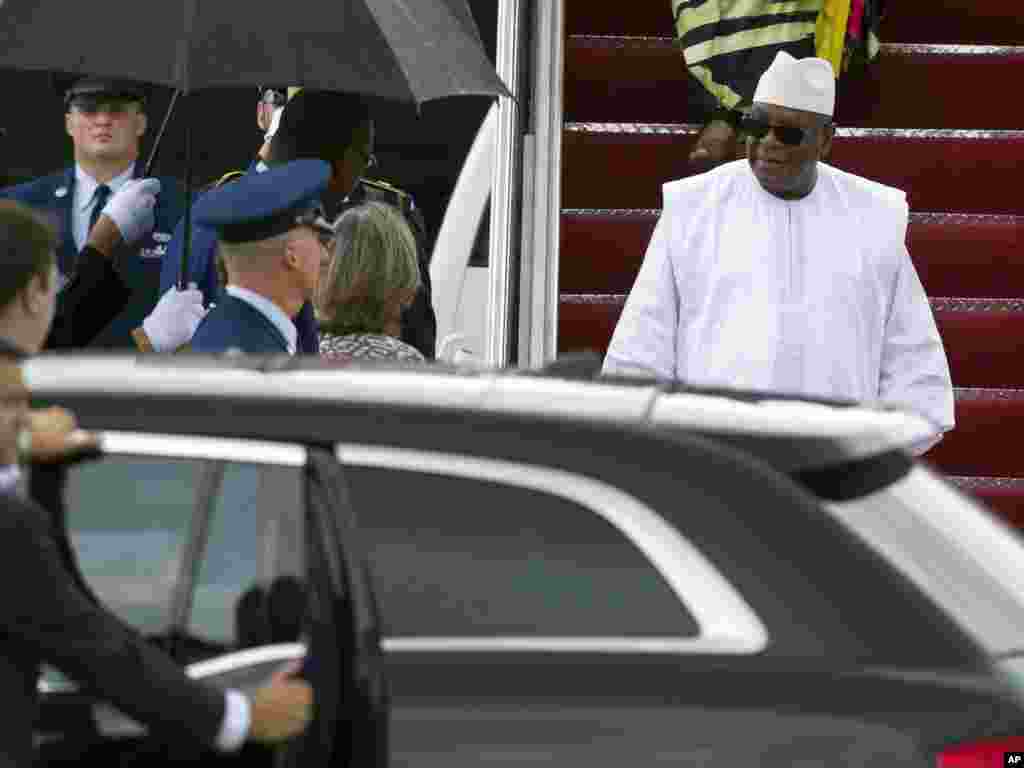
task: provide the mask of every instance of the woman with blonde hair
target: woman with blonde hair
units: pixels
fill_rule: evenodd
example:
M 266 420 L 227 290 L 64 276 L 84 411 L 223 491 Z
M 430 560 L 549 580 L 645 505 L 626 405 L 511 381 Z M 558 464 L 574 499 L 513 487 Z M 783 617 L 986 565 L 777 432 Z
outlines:
M 411 303 L 420 284 L 415 237 L 397 209 L 384 203 L 366 202 L 346 211 L 339 217 L 333 256 L 320 279 L 316 304 L 320 330 L 320 353 L 325 357 L 424 361 L 424 357 L 417 349 L 400 340 L 402 310 Z

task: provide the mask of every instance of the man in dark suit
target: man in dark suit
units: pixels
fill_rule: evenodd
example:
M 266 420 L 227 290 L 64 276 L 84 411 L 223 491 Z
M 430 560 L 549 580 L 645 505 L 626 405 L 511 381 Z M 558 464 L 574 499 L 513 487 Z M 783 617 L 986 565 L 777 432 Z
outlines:
M 198 328 L 190 345 L 194 352 L 218 352 L 237 350 L 251 354 L 296 354 L 299 334 L 292 319 L 314 296 L 322 266 L 331 258 L 326 244 L 333 238 L 333 228 L 324 220 L 321 199 L 331 179 L 331 166 L 320 160 L 298 160 L 246 177 L 208 193 L 195 204 L 195 223 L 216 234 L 229 279 L 224 295 Z
M 57 251 L 60 289 L 77 273 L 79 253 L 86 244 L 91 230 L 110 197 L 131 180 L 139 177 L 143 170 L 139 161 L 139 145 L 148 125 L 144 111 L 144 92 L 137 84 L 87 77 L 75 83 L 65 94 L 66 129 L 73 142 L 75 164 L 59 172 L 0 191 L 0 196 L 18 201 L 48 213 L 58 221 L 61 235 Z M 112 256 L 129 291 L 120 311 L 90 339 L 89 345 L 96 347 L 131 348 L 135 346 L 131 335 L 158 301 L 161 262 L 175 225 L 183 213 L 184 197 L 176 179 L 160 178 L 153 211 L 154 224 L 150 232 L 126 249 L 122 249 Z M 96 298 L 97 311 L 102 311 L 101 300 Z
M 29 766 L 33 760 L 32 730 L 37 708 L 37 680 L 41 663 L 49 663 L 158 733 L 226 751 L 236 750 L 245 739 L 274 743 L 282 741 L 302 731 L 310 719 L 311 691 L 307 684 L 280 675 L 248 697 L 237 691 L 223 691 L 191 681 L 174 662 L 97 604 L 79 577 L 59 507 L 50 496 L 47 510 L 21 494 L 19 459 L 34 454 L 27 392 L 14 359 L 37 352 L 48 332 L 56 295 L 55 234 L 45 221 L 23 205 L 0 205 L 0 244 L 6 257 L 0 265 L 0 579 L 28 587 L 6 590 L 0 604 L 0 697 L 7 720 L 0 732 L 0 766 Z M 69 452 L 89 445 L 65 418 L 63 442 Z

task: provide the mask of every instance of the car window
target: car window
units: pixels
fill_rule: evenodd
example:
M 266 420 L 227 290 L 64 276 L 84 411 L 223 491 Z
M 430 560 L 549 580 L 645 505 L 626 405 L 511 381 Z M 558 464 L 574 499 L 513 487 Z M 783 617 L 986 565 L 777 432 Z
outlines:
M 296 640 L 305 607 L 301 471 L 294 466 L 172 458 L 112 455 L 71 468 L 65 496 L 69 534 L 83 578 L 99 599 L 120 618 L 150 637 L 184 629 L 179 660 L 190 663 L 235 648 Z M 193 569 L 182 568 L 183 557 L 199 557 Z M 187 614 L 177 614 L 183 597 L 190 597 Z
M 295 467 L 230 463 L 225 465 L 219 493 L 211 509 L 206 544 L 198 570 L 188 627 L 188 636 L 206 643 L 237 648 L 297 640 L 305 607 L 301 472 Z
M 698 633 L 697 623 L 646 557 L 617 529 L 593 511 L 563 497 L 526 488 L 470 478 L 347 465 L 346 469 L 362 539 L 368 553 L 385 637 L 477 637 L 498 635 L 548 637 L 691 637 Z
M 100 600 L 123 620 L 147 634 L 161 634 L 168 629 L 174 592 L 180 574 L 181 558 L 186 545 L 202 473 L 209 461 L 113 455 L 72 467 L 68 474 L 65 498 L 68 530 L 81 572 L 87 583 Z

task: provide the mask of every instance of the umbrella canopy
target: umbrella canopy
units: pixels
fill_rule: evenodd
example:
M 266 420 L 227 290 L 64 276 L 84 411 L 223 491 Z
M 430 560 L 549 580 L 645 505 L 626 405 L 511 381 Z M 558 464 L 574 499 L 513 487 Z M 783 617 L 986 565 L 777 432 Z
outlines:
M 244 0 L 163 0 L 154 3 L 135 0 L 0 0 L 0 67 L 78 72 L 164 84 L 188 92 L 209 87 L 277 83 L 364 94 L 417 103 L 453 95 L 510 95 L 486 55 L 466 0 L 289 0 L 285 4 L 267 6 Z

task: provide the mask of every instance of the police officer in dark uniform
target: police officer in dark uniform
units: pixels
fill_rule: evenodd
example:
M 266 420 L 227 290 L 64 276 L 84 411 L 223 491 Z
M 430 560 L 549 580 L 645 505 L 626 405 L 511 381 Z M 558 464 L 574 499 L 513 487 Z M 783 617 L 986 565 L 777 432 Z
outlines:
M 12 199 L 54 215 L 60 226 L 58 253 L 59 280 L 62 288 L 70 282 L 77 272 L 79 254 L 88 242 L 90 232 L 110 199 L 126 184 L 141 175 L 143 168 L 138 161 L 140 141 L 147 128 L 144 90 L 137 83 L 96 78 L 83 78 L 71 85 L 64 94 L 66 131 L 73 141 L 75 164 L 59 172 L 0 191 L 0 197 Z M 184 197 L 176 179 L 160 178 L 153 211 L 153 228 L 129 248 L 122 248 L 112 255 L 118 273 L 128 288 L 127 300 L 114 318 L 89 340 L 89 347 L 133 348 L 137 345 L 131 335 L 157 303 L 161 261 L 176 223 L 183 213 Z

